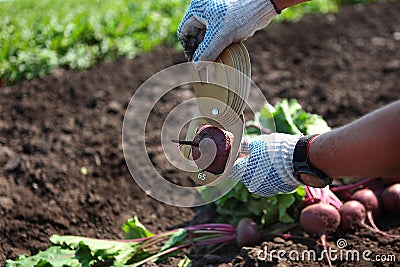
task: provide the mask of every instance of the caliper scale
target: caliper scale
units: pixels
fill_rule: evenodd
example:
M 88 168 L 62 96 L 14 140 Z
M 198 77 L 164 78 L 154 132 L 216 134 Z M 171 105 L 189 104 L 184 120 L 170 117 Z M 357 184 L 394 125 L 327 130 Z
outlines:
M 207 124 L 216 126 L 232 133 L 234 137 L 229 156 L 223 173 L 218 175 L 199 169 L 190 173 L 191 178 L 198 184 L 205 185 L 212 185 L 218 179 L 222 179 L 229 175 L 233 165 L 238 156 L 239 150 L 244 129 L 244 118 L 243 114 L 250 91 L 251 83 L 251 68 L 249 55 L 247 50 L 242 43 L 235 43 L 226 48 L 214 63 L 208 63 L 200 68 L 193 70 L 194 91 L 196 98 L 198 110 L 191 121 L 187 130 L 186 140 L 193 140 L 197 132 L 202 126 Z M 182 150 L 185 158 L 192 161 L 190 146 L 184 146 Z

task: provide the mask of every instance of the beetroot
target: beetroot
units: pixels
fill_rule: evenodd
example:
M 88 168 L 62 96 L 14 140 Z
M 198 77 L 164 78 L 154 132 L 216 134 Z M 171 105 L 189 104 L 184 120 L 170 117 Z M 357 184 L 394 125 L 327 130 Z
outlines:
M 359 227 L 367 229 L 371 231 L 382 235 L 388 238 L 400 238 L 396 235 L 389 234 L 381 230 L 376 226 L 372 220 L 371 214 L 370 210 L 369 213 L 362 203 L 356 200 L 351 200 L 344 203 L 340 210 L 341 218 L 341 223 L 340 228 L 346 231 L 353 230 Z M 365 222 L 367 218 L 372 225 L 370 226 Z
M 308 232 L 312 234 L 316 234 L 320 235 L 320 239 L 324 250 L 328 250 L 328 244 L 326 235 L 330 233 L 335 232 L 338 228 L 340 224 L 341 217 L 339 211 L 333 206 L 324 202 L 319 203 L 310 205 L 303 209 L 300 215 L 300 225 Z M 330 258 L 326 255 L 329 266 L 332 266 Z
M 196 134 L 193 141 L 181 140 L 171 140 L 182 145 L 190 145 L 193 159 L 198 167 L 203 170 L 207 171 L 214 174 L 219 174 L 223 173 L 228 159 L 233 141 L 233 134 L 211 125 L 204 125 Z
M 366 217 L 369 223 L 372 227 L 370 227 L 364 223 L 361 223 L 360 226 L 365 227 L 386 237 L 392 238 L 396 238 L 399 236 L 389 234 L 379 229 L 376 225 L 374 221 L 374 216 L 379 215 L 381 211 L 380 209 L 379 200 L 376 195 L 372 190 L 368 188 L 364 188 L 355 192 L 353 195 L 353 199 L 358 201 L 363 204 L 366 210 Z
M 389 213 L 396 214 L 400 214 L 400 183 L 397 183 L 387 187 L 381 196 L 384 209 Z
M 371 189 L 367 188 L 364 188 L 353 193 L 352 198 L 355 200 L 357 200 L 363 204 L 368 212 L 369 210 L 376 217 L 380 215 L 379 200 L 375 193 Z
M 366 214 L 366 210 L 363 204 L 360 202 L 356 200 L 351 200 L 346 202 L 342 205 L 342 206 L 339 211 L 341 216 L 341 222 L 340 227 L 341 229 L 346 231 L 353 230 L 359 227 L 365 227 Z
M 260 237 L 260 236 L 256 223 L 252 220 L 248 218 L 245 218 L 241 220 L 236 228 L 236 238 L 237 242 L 240 247 L 246 246 L 250 246 L 255 245 L 258 241 Z
M 336 208 L 329 204 L 321 203 L 316 203 L 318 204 L 313 204 L 303 209 L 300 216 L 300 225 L 308 232 L 312 234 L 317 234 L 321 235 L 329 233 L 336 231 L 339 226 L 340 222 L 340 214 Z

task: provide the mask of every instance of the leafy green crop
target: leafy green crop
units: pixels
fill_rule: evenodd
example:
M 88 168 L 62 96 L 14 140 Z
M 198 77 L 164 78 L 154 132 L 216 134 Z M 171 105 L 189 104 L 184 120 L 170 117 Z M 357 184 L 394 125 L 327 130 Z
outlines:
M 335 12 L 339 11 L 339 2 L 335 1 L 317 0 L 311 0 L 313 1 L 305 2 L 300 4 L 286 9 L 282 11 L 281 15 L 274 19 L 275 22 L 288 21 L 297 21 L 301 19 L 305 15 L 311 13 L 324 13 Z M 365 0 L 360 0 L 363 1 Z
M 348 5 L 368 4 L 378 2 L 377 0 L 333 0 L 335 1 L 329 0 L 311 0 L 291 7 L 284 10 L 282 12 L 279 16 L 274 19 L 274 22 L 289 21 L 297 21 L 301 19 L 304 15 L 312 13 L 327 13 L 338 12 L 341 6 Z M 388 2 L 394 0 L 380 0 L 379 2 Z
M 123 240 L 111 240 L 91 238 L 79 236 L 66 236 L 52 235 L 50 238 L 51 245 L 45 251 L 41 251 L 35 255 L 31 256 L 20 255 L 16 260 L 7 260 L 4 267 L 85 267 L 94 266 L 137 267 L 151 261 L 156 262 L 171 256 L 177 255 L 182 249 L 191 247 L 196 249 L 200 246 L 205 246 L 215 244 L 221 245 L 232 242 L 236 240 L 236 230 L 235 226 L 226 224 L 199 224 L 171 230 L 162 233 L 154 234 L 148 231 L 135 216 L 135 217 L 127 221 L 122 227 L 127 239 Z M 186 256 L 179 262 L 178 266 L 191 266 L 191 260 Z
M 84 1 L 78 0 L 0 0 L 0 84 L 13 82 L 45 75 L 59 66 L 74 69 L 86 69 L 101 61 L 112 59 L 123 56 L 131 58 L 140 53 L 150 50 L 160 43 L 166 43 L 173 46 L 179 47 L 176 36 L 176 31 L 181 19 L 191 0 L 115 0 L 111 1 L 91 0 Z M 340 3 L 368 3 L 376 0 L 314 0 L 284 10 L 274 21 L 291 20 L 298 20 L 305 14 L 313 12 L 323 13 L 338 11 Z
M 305 191 L 303 187 L 299 187 L 294 192 L 287 194 L 280 194 L 270 197 L 263 197 L 249 193 L 244 184 L 239 182 L 230 192 L 214 202 L 217 211 L 220 216 L 221 221 L 237 224 L 240 219 L 247 217 L 253 218 L 258 223 L 265 225 L 271 224 L 279 221 L 285 223 L 293 222 L 296 211 L 295 204 L 303 200 L 305 196 Z M 284 99 L 273 107 L 267 102 L 255 116 L 255 121 L 248 122 L 248 125 L 259 125 L 266 129 L 272 130 L 276 128 L 276 132 L 291 134 L 307 134 L 328 132 L 330 128 L 321 116 L 305 112 L 295 98 L 290 100 Z M 252 136 L 261 134 L 259 130 L 255 130 L 249 127 L 247 133 Z M 207 196 L 207 189 L 200 192 L 206 199 Z
M 276 132 L 291 134 L 298 134 L 302 133 L 308 135 L 308 134 L 323 133 L 328 131 L 331 129 L 320 115 L 309 113 L 303 110 L 301 106 L 296 99 L 283 99 L 281 102 L 277 103 L 274 107 L 267 103 L 261 108 L 260 112 L 255 114 L 256 119 L 264 128 L 271 129 L 275 128 Z M 272 116 L 275 126 L 270 124 L 271 120 L 270 119 Z
M 159 0 L 155 1 L 121 0 L 106 1 L 96 0 L 83 1 L 79 0 L 14 0 L 14 1 L 0 1 L 0 76 L 2 81 L 17 81 L 23 79 L 29 79 L 46 74 L 58 66 L 65 66 L 72 69 L 85 69 L 100 61 L 122 56 L 132 57 L 144 51 L 149 51 L 156 45 L 162 42 L 177 44 L 176 30 L 188 4 L 189 0 Z
M 150 255 L 142 247 L 140 242 L 127 242 L 123 240 L 118 241 L 89 238 L 78 236 L 66 236 L 52 235 L 50 238 L 51 246 L 44 251 L 41 251 L 35 255 L 31 256 L 20 255 L 15 261 L 9 260 L 6 261 L 5 267 L 21 267 L 25 266 L 46 267 L 62 267 L 69 266 L 73 267 L 90 266 L 101 263 L 105 266 L 123 266 L 129 262 L 141 260 Z M 136 216 L 126 222 L 122 227 L 127 236 L 135 236 L 135 238 L 144 238 L 153 235 L 140 222 Z

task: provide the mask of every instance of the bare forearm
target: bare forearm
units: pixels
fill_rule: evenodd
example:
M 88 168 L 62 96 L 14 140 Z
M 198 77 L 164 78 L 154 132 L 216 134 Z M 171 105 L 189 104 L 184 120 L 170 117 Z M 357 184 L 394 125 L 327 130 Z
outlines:
M 361 118 L 350 124 L 321 135 L 311 143 L 309 151 L 309 158 L 312 164 L 334 178 L 350 176 L 353 177 L 389 177 L 400 176 L 400 100 L 388 106 L 375 111 Z
M 282 11 L 283 10 L 288 7 L 292 6 L 305 2 L 309 1 L 307 0 L 273 0 L 274 3 L 276 7 L 277 8 Z

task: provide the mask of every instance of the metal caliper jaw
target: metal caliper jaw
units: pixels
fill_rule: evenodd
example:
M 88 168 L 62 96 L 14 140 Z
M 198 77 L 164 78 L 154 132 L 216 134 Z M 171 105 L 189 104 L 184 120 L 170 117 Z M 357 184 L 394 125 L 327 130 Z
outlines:
M 198 109 L 190 123 L 187 131 L 186 140 L 193 140 L 196 133 L 205 124 L 216 126 L 232 133 L 234 137 L 229 156 L 223 174 L 216 175 L 201 169 L 189 173 L 196 184 L 205 185 L 214 185 L 229 175 L 234 163 L 238 156 L 239 151 L 244 129 L 244 118 L 243 113 L 249 96 L 251 84 L 251 68 L 249 55 L 247 50 L 242 43 L 235 43 L 226 48 L 215 62 L 208 63 L 200 69 L 194 69 L 193 74 L 194 90 L 196 98 Z M 184 157 L 192 162 L 191 153 L 191 147 L 186 145 L 183 149 Z

